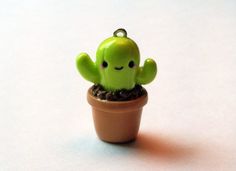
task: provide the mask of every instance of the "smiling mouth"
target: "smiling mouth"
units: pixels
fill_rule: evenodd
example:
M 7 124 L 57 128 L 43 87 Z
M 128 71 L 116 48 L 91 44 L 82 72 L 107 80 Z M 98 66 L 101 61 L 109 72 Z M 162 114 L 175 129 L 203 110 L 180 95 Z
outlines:
M 115 67 L 116 70 L 122 70 L 123 68 L 123 66 L 119 67 Z

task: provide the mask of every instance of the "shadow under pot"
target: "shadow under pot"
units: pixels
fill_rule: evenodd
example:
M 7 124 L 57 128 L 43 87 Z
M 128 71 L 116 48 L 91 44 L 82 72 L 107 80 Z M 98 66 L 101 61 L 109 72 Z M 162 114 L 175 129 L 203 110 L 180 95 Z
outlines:
M 107 142 L 114 143 L 122 143 L 131 141 L 135 139 L 138 133 L 141 118 L 142 110 L 143 106 L 147 103 L 148 95 L 146 90 L 144 94 L 136 99 L 127 101 L 115 101 L 101 100 L 96 97 L 92 94 L 92 88 L 90 88 L 87 93 L 87 98 L 88 102 L 92 107 L 92 111 L 95 128 L 97 134 L 100 139 Z

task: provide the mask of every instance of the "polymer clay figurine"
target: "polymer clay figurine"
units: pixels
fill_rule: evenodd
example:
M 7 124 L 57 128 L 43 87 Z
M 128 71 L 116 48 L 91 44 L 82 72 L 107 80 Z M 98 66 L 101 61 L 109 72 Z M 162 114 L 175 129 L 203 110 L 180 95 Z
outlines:
M 88 54 L 84 53 L 79 54 L 76 59 L 76 65 L 78 70 L 83 77 L 94 84 L 88 91 L 87 95 L 87 99 L 92 108 L 95 127 L 98 137 L 102 140 L 113 143 L 121 143 L 130 141 L 136 138 L 139 128 L 142 110 L 142 107 L 147 103 L 148 95 L 146 90 L 140 85 L 150 83 L 155 78 L 157 71 L 157 67 L 155 61 L 149 58 L 145 60 L 143 67 L 139 67 L 140 59 L 139 50 L 137 44 L 131 39 L 127 37 L 127 32 L 123 29 L 118 29 L 113 34 L 113 36 L 103 41 L 100 45 L 97 50 L 95 63 L 92 61 Z

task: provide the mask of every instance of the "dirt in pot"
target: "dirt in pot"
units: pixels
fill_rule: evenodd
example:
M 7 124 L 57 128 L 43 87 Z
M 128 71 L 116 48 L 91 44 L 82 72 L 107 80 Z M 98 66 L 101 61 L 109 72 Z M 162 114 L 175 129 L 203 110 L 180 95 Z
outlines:
M 115 91 L 106 91 L 101 85 L 97 84 L 94 84 L 92 88 L 92 92 L 94 96 L 102 100 L 115 101 L 124 101 L 133 100 L 147 93 L 145 89 L 140 85 L 135 85 L 135 87 L 133 89 L 129 90 L 124 89 Z

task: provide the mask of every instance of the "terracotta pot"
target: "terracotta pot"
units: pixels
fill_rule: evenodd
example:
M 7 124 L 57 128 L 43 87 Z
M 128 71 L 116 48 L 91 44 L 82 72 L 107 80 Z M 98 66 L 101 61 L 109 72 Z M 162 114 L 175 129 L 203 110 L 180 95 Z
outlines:
M 96 132 L 99 138 L 104 141 L 114 143 L 121 143 L 131 141 L 135 139 L 137 135 L 139 128 L 142 111 L 142 107 L 147 103 L 148 98 L 148 94 L 146 93 L 142 96 L 134 100 L 126 101 L 113 101 L 101 100 L 92 95 L 92 91 L 91 87 L 88 91 L 87 96 L 88 103 L 92 106 L 92 110 L 94 123 Z

